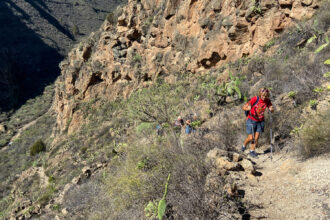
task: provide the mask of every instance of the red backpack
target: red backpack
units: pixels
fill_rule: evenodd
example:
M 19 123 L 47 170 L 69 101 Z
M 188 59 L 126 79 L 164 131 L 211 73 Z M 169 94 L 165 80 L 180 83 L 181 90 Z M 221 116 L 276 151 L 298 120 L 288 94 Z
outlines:
M 259 96 L 257 96 L 257 100 L 256 100 L 254 104 L 253 102 L 253 106 L 252 104 L 251 109 L 257 104 L 258 104 L 259 100 Z M 250 109 L 249 111 L 245 111 L 245 115 L 248 116 L 250 113 Z

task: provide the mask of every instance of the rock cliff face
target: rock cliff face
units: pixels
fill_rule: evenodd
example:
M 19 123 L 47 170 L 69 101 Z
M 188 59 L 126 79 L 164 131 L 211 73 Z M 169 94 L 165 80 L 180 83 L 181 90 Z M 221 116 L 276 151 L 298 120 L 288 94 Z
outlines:
M 97 1 L 87 0 L 67 0 L 63 1 L 37 0 L 5 0 L 0 2 L 0 23 L 1 27 L 0 36 L 0 91 L 1 95 L 0 100 L 0 109 L 4 110 L 9 109 L 15 105 L 24 102 L 25 100 L 41 93 L 45 84 L 53 83 L 60 71 L 58 67 L 59 63 L 72 47 L 75 42 L 98 28 L 102 23 L 109 12 L 113 10 L 121 3 L 127 2 L 123 0 L 115 0 L 109 1 L 101 0 Z
M 187 1 L 177 0 L 144 0 L 138 1 L 130 0 L 127 5 L 119 11 L 117 19 L 111 18 L 104 22 L 101 28 L 69 53 L 68 58 L 61 63 L 61 76 L 57 82 L 55 106 L 58 116 L 57 120 L 60 130 L 68 127 L 69 134 L 77 129 L 82 123 L 83 115 L 78 107 L 79 103 L 100 97 L 104 97 L 110 100 L 120 97 L 126 97 L 134 90 L 152 83 L 161 75 L 168 81 L 173 80 L 173 73 L 188 72 L 196 74 L 203 74 L 226 63 L 257 53 L 269 41 L 298 20 L 310 18 L 318 7 L 319 0 L 267 0 L 263 1 L 239 0 L 191 0 Z

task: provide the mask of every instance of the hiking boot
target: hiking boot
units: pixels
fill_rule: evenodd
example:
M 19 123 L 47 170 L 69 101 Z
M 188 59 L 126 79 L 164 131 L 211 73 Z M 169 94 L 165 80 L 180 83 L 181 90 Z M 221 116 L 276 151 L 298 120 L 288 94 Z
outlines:
M 246 149 L 246 147 L 244 146 L 243 147 L 242 145 L 241 150 L 243 153 Z
M 249 155 L 254 158 L 258 158 L 257 153 L 254 151 L 250 151 Z

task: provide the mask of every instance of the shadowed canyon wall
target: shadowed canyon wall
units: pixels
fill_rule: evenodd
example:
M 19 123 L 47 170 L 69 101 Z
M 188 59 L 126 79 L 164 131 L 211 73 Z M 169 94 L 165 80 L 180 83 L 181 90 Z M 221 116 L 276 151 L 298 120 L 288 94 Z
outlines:
M 42 0 L 4 0 L 0 2 L 0 97 L 0 110 L 8 110 L 17 107 L 22 104 L 28 99 L 34 97 L 42 92 L 45 85 L 53 83 L 60 72 L 58 65 L 76 41 L 82 38 L 100 26 L 109 12 L 113 10 L 120 4 L 126 2 L 121 0 L 107 1 L 81 0 L 77 1 L 71 0 L 60 1 Z

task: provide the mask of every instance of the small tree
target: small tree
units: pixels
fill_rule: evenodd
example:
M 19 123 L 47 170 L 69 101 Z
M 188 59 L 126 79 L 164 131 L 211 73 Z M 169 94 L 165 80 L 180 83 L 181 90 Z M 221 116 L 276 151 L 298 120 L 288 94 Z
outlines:
M 184 88 L 181 86 L 177 86 L 165 84 L 160 85 L 156 84 L 149 88 L 145 88 L 135 93 L 131 96 L 129 100 L 128 111 L 130 118 L 139 120 L 142 122 L 155 122 L 159 124 L 167 123 L 172 125 L 172 120 L 183 110 L 184 106 L 181 102 L 184 98 Z
M 39 140 L 36 141 L 30 148 L 30 155 L 33 156 L 43 151 L 46 151 L 46 146 L 43 141 L 39 139 Z
M 185 87 L 181 85 L 155 84 L 149 88 L 145 88 L 135 93 L 129 98 L 128 105 L 128 112 L 129 117 L 135 122 L 143 122 L 156 123 L 160 125 L 172 125 L 174 120 L 184 108 L 184 104 L 182 102 L 186 94 Z M 175 134 L 174 126 L 168 126 L 170 133 L 178 140 Z
M 79 34 L 80 32 L 78 26 L 74 24 L 72 28 L 72 32 L 75 36 Z

